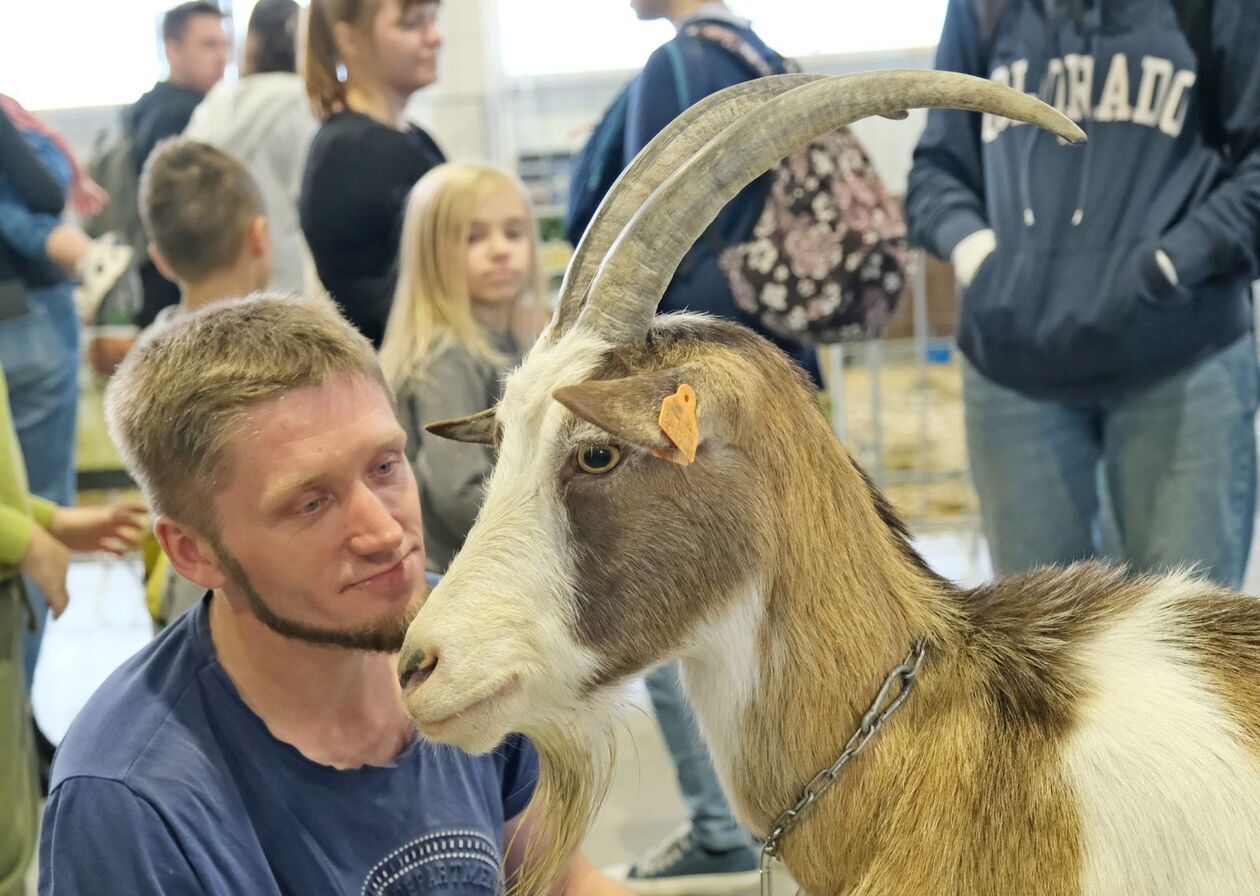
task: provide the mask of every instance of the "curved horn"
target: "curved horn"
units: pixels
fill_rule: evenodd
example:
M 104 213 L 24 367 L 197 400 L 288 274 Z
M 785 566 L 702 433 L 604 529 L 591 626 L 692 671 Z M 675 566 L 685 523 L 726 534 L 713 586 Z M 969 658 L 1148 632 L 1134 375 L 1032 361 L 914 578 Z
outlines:
M 791 89 L 824 78 L 819 75 L 796 74 L 773 78 L 755 79 L 711 95 L 691 106 L 676 118 L 639 152 L 614 183 L 601 203 L 576 248 L 565 274 L 554 316 L 543 338 L 552 341 L 565 332 L 580 312 L 588 288 L 610 247 L 629 221 L 657 187 L 711 139 L 750 110 Z
M 684 254 L 725 205 L 747 183 L 795 149 L 832 130 L 872 115 L 887 115 L 911 108 L 952 108 L 989 113 L 1037 125 L 1075 144 L 1085 140 L 1083 131 L 1063 115 L 1034 97 L 980 78 L 948 72 L 922 71 L 883 71 L 828 78 L 793 89 L 764 104 L 755 114 L 748 114 L 708 142 L 683 168 L 666 178 L 617 239 L 591 285 L 590 298 L 578 319 L 617 343 L 643 340 L 657 305 Z

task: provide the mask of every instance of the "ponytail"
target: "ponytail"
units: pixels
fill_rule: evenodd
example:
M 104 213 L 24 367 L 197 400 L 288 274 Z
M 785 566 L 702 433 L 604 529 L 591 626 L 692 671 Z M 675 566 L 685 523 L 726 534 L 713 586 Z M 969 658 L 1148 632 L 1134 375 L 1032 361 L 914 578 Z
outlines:
M 308 13 L 305 32 L 303 76 L 307 94 L 316 118 L 322 121 L 328 119 L 332 114 L 345 106 L 345 88 L 337 74 L 338 61 L 333 31 L 334 19 L 328 8 L 334 0 L 311 0 Z

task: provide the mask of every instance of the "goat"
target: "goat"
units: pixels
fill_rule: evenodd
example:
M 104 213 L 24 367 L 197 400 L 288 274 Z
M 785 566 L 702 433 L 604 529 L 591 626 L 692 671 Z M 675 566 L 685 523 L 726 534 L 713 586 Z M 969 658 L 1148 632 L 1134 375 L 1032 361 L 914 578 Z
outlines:
M 913 550 L 901 521 L 833 435 L 802 375 L 767 342 L 736 325 L 696 315 L 652 315 L 678 260 L 725 202 L 758 173 L 807 139 L 868 114 L 895 116 L 912 106 L 953 106 L 1033 122 L 1076 142 L 1080 129 L 1033 99 L 982 80 L 944 73 L 890 72 L 831 78 L 787 76 L 742 84 L 695 106 L 641 154 L 614 188 L 574 255 L 552 323 L 490 411 L 431 427 L 436 434 L 497 445 L 498 461 L 468 541 L 411 625 L 399 661 L 404 698 L 421 734 L 477 752 L 490 751 L 510 730 L 528 733 L 540 751 L 539 808 L 550 840 L 539 845 L 540 891 L 588 827 L 607 783 L 609 732 L 627 678 L 674 656 L 736 816 L 763 838 L 818 772 L 834 763 L 886 677 L 913 645 L 924 645 L 916 691 L 777 846 L 792 876 L 811 894 L 982 896 L 1136 894 L 1239 894 L 1260 892 L 1260 605 L 1184 574 L 1147 577 L 1092 563 L 1018 576 L 964 591 L 935 574 Z

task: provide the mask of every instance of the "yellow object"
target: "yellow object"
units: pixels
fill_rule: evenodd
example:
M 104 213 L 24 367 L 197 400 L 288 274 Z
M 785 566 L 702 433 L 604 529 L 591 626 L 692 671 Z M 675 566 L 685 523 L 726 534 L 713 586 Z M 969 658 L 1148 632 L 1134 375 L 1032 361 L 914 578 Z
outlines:
M 653 453 L 659 457 L 683 465 L 694 462 L 700 438 L 696 413 L 697 401 L 694 389 L 689 384 L 681 384 L 673 395 L 667 396 L 662 402 L 658 422 L 661 429 L 678 452 Z
M 162 608 L 162 597 L 170 570 L 169 561 L 155 536 L 150 531 L 145 537 L 141 546 L 144 563 L 145 579 L 145 606 L 156 625 L 161 626 L 165 624 Z

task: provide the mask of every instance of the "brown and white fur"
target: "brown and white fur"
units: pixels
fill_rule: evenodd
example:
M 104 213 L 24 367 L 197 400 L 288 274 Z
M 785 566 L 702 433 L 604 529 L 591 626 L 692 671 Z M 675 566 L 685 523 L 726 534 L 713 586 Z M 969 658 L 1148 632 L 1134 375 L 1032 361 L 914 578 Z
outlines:
M 761 836 L 815 774 L 835 760 L 885 676 L 922 637 L 927 656 L 910 700 L 781 845 L 788 870 L 811 896 L 933 894 L 954 896 L 1260 894 L 1260 604 L 1187 575 L 1140 576 L 1095 563 L 1029 573 L 974 590 L 960 590 L 924 565 L 888 504 L 838 443 L 799 373 L 769 344 L 735 325 L 683 314 L 660 317 L 640 345 L 613 345 L 579 327 L 539 346 L 510 378 L 496 414 L 465 421 L 462 437 L 479 428 L 497 444 L 499 459 L 468 542 L 411 627 L 401 661 L 407 704 L 423 734 L 474 751 L 489 751 L 511 730 L 533 736 L 544 759 L 540 807 L 553 826 L 547 867 L 576 845 L 599 801 L 610 728 L 627 679 L 668 658 L 681 657 L 685 686 L 737 817 Z M 696 388 L 701 444 L 694 464 L 680 465 L 652 455 L 671 450 L 656 424 L 660 403 L 683 382 Z M 602 476 L 581 472 L 575 457 L 592 445 L 615 445 L 623 459 Z

